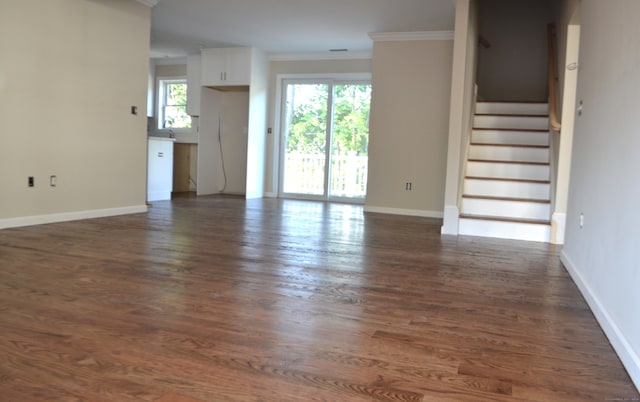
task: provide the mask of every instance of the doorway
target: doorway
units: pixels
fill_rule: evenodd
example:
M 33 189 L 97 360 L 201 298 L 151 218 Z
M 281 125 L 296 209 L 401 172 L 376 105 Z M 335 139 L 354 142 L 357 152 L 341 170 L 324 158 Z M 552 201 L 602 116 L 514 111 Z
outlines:
M 343 81 L 327 79 L 318 80 L 310 79 L 287 79 L 283 81 L 282 92 L 282 142 L 280 182 L 280 196 L 290 198 L 301 198 L 321 200 L 339 200 L 355 202 L 364 202 L 366 191 L 368 163 L 369 120 L 371 93 L 371 81 Z

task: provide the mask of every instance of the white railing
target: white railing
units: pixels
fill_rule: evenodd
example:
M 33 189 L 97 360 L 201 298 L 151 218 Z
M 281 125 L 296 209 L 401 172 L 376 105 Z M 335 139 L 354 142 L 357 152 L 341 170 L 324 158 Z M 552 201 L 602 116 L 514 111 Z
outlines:
M 318 195 L 323 195 L 324 189 L 325 155 L 320 155 L 291 153 L 286 155 L 285 169 L 284 192 L 288 193 Z M 336 197 L 364 197 L 366 193 L 368 162 L 368 156 L 358 156 L 343 155 L 331 157 L 331 172 L 330 195 Z

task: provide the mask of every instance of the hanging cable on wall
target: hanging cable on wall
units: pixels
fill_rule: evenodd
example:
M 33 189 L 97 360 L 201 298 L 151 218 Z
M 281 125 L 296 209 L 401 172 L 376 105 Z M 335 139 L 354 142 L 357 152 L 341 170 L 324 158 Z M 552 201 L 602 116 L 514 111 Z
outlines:
M 227 178 L 225 164 L 224 160 L 224 156 L 221 138 L 221 117 L 219 114 L 218 129 L 218 133 L 219 147 L 221 160 L 223 176 L 224 180 L 224 184 L 221 190 L 219 191 L 223 194 L 226 189 L 227 185 Z

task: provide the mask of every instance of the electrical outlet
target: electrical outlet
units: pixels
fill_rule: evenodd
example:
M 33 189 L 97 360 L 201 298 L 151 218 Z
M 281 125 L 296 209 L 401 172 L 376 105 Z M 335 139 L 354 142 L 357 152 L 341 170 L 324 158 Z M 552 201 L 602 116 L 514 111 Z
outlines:
M 34 182 L 34 178 L 33 176 L 29 176 L 28 179 L 28 187 L 34 187 L 35 183 Z
M 411 191 L 412 189 L 412 182 L 406 182 L 405 186 L 405 190 L 407 191 Z

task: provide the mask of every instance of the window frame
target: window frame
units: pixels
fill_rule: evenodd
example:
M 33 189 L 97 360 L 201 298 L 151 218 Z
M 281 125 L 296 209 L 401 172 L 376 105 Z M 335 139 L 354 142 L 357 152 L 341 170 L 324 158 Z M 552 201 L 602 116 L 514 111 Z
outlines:
M 191 132 L 193 128 L 193 121 L 192 116 L 189 115 L 191 127 L 164 127 L 165 119 L 165 109 L 168 105 L 166 103 L 167 98 L 166 93 L 166 86 L 173 84 L 181 84 L 188 85 L 186 76 L 173 76 L 169 77 L 157 77 L 157 109 L 156 130 L 159 132 Z M 185 99 L 184 109 L 185 107 L 185 114 L 187 110 L 187 100 Z M 172 106 L 183 106 L 181 105 L 169 105 Z
M 339 195 L 332 195 L 330 191 L 331 166 L 330 162 L 331 158 L 330 152 L 333 139 L 334 100 L 334 89 L 335 85 L 354 84 L 362 84 L 372 86 L 372 80 L 371 73 L 337 73 L 333 74 L 277 74 L 278 85 L 276 91 L 277 105 L 277 119 L 276 126 L 279 134 L 276 138 L 277 154 L 274 158 L 275 167 L 274 171 L 277 175 L 276 182 L 278 198 L 320 200 L 359 204 L 365 204 L 366 194 L 362 197 L 347 197 Z M 283 158 L 287 155 L 286 148 L 287 144 L 286 137 L 286 89 L 288 84 L 323 84 L 327 84 L 329 88 L 327 118 L 327 128 L 326 147 L 327 151 L 325 164 L 324 191 L 322 195 L 316 195 L 300 193 L 284 192 L 285 163 Z

